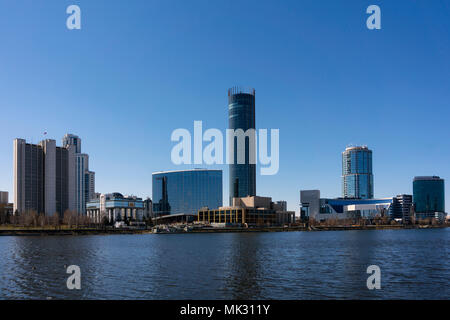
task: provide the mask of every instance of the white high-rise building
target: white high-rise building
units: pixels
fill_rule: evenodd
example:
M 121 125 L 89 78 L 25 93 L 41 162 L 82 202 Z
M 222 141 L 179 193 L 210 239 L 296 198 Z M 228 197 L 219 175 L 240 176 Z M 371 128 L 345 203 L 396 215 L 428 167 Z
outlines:
M 73 146 L 75 150 L 76 166 L 76 210 L 80 213 L 86 213 L 86 203 L 94 196 L 95 192 L 95 173 L 89 170 L 89 157 L 87 154 L 81 153 L 81 140 L 78 136 L 71 134 L 66 134 L 63 138 L 62 142 L 64 147 Z

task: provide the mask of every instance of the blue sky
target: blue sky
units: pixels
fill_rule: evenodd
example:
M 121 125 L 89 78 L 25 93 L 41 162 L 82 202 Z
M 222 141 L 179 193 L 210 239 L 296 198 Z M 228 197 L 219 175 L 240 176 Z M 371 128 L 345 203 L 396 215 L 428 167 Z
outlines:
M 83 141 L 83 151 L 90 155 L 90 166 L 96 173 L 97 191 L 151 196 L 151 173 L 162 170 L 193 168 L 171 164 L 170 151 L 175 144 L 170 141 L 172 131 L 180 127 L 193 131 L 193 120 L 202 120 L 205 128 L 227 129 L 227 88 L 238 85 L 256 88 L 256 128 L 280 128 L 280 171 L 274 176 L 257 176 L 257 194 L 287 201 L 289 209 L 298 211 L 300 189 L 321 189 L 322 196 L 335 197 L 341 194 L 341 153 L 348 144 L 367 144 L 373 151 L 375 197 L 387 197 L 402 193 L 412 193 L 412 180 L 415 175 L 439 175 L 448 181 L 450 177 L 450 136 L 449 131 L 450 77 L 450 2 L 443 0 L 425 1 L 265 1 L 261 0 L 157 1 L 75 1 L 54 0 L 42 1 L 9 0 L 0 2 L 0 190 L 9 191 L 12 199 L 13 139 L 19 137 L 37 143 L 45 132 L 59 143 L 63 135 L 69 132 L 79 135 Z M 66 7 L 72 4 L 80 5 L 82 15 L 82 30 L 66 29 Z M 373 3 L 381 7 L 381 30 L 368 30 L 366 8 Z M 212 167 L 224 169 L 224 202 L 228 197 L 228 171 L 226 165 Z M 446 187 L 447 208 L 450 203 L 450 191 Z

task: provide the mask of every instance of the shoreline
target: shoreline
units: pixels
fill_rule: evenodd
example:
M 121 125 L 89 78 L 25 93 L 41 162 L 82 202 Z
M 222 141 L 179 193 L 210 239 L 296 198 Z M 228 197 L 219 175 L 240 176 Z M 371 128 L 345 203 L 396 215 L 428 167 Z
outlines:
M 238 233 L 261 232 L 295 232 L 340 231 L 363 230 L 394 230 L 425 229 L 448 228 L 450 225 L 438 225 L 434 226 L 430 225 L 419 226 L 387 225 L 371 225 L 367 226 L 314 226 L 306 227 L 302 226 L 280 227 L 272 227 L 238 228 L 234 227 L 224 228 L 202 228 L 185 231 L 179 230 L 175 231 L 161 232 L 154 233 L 151 229 L 98 229 L 94 228 L 78 229 L 38 229 L 16 228 L 0 229 L 0 236 L 72 236 L 95 235 L 152 234 L 178 234 L 201 233 Z

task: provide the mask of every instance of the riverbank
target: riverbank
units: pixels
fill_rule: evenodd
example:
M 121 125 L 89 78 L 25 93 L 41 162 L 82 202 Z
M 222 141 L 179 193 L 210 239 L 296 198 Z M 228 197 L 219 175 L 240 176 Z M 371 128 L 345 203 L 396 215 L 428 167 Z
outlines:
M 87 228 L 64 228 L 60 229 L 48 228 L 6 228 L 4 229 L 0 228 L 0 236 L 59 236 L 66 235 L 71 236 L 94 235 L 121 234 L 138 234 L 149 233 L 151 230 L 141 229 L 109 229 Z
M 449 225 L 418 225 L 414 226 L 392 225 L 369 225 L 367 226 L 311 226 L 267 227 L 242 228 L 238 227 L 218 228 L 207 227 L 190 229 L 187 231 L 183 229 L 177 229 L 169 231 L 163 231 L 155 232 L 151 229 L 131 229 L 126 228 L 116 229 L 92 228 L 29 228 L 14 227 L 0 228 L 0 236 L 60 236 L 64 235 L 71 236 L 94 235 L 134 234 L 163 234 L 186 233 L 238 233 L 261 232 L 282 232 L 309 231 L 313 232 L 318 231 L 338 231 L 361 230 L 394 230 L 444 228 L 449 227 Z
M 338 231 L 361 230 L 394 230 L 417 229 L 439 228 L 443 228 L 450 227 L 449 225 L 438 225 L 434 226 L 430 225 L 422 226 L 417 225 L 417 226 L 389 225 L 370 225 L 366 226 L 313 226 L 307 227 L 301 226 L 279 227 L 270 227 L 238 228 L 234 227 L 226 228 L 208 228 L 194 229 L 190 231 L 168 232 L 158 232 L 161 233 L 221 233 L 244 232 L 280 232 L 311 231 Z

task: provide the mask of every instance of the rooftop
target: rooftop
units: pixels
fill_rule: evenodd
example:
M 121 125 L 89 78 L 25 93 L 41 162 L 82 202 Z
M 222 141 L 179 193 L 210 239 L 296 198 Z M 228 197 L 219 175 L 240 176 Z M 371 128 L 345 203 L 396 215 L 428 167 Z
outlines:
M 190 172 L 205 171 L 216 172 L 214 171 L 222 172 L 222 170 L 218 169 L 210 169 L 198 168 L 194 168 L 196 169 L 178 170 L 173 170 L 165 171 L 153 172 L 152 175 L 159 174 L 173 173 L 182 172 Z

